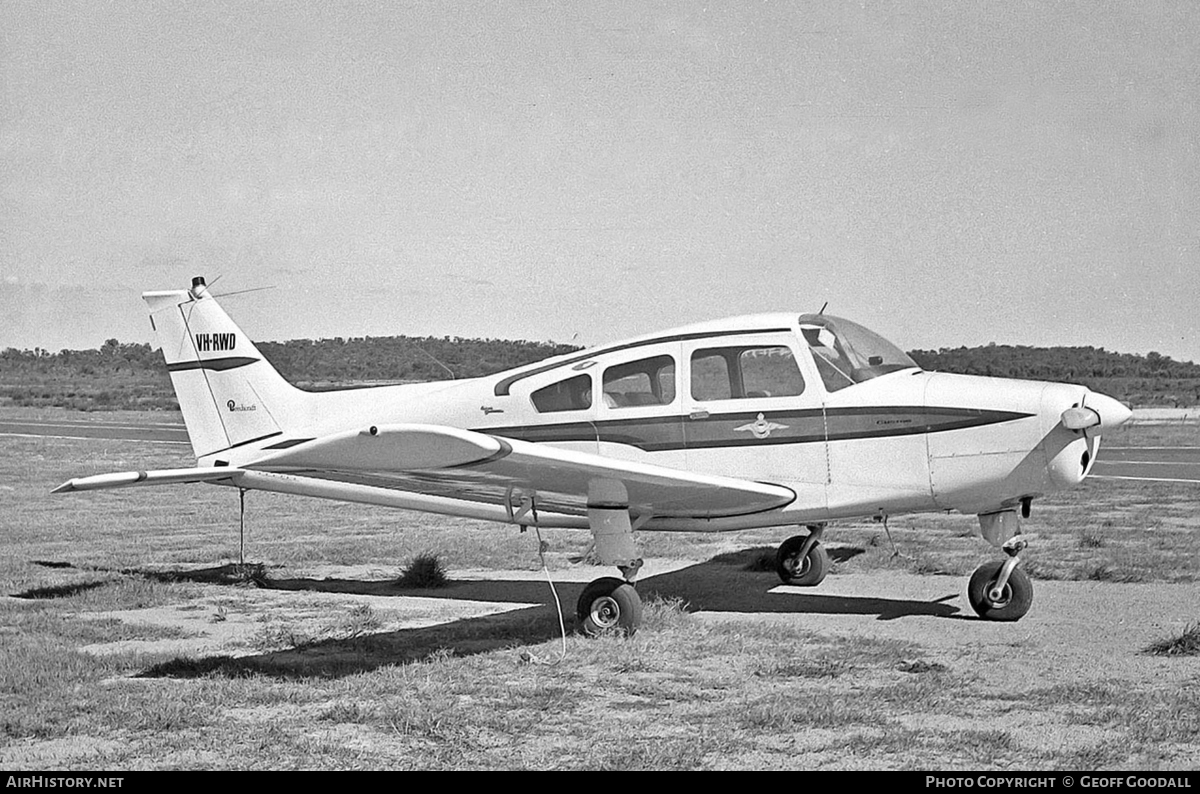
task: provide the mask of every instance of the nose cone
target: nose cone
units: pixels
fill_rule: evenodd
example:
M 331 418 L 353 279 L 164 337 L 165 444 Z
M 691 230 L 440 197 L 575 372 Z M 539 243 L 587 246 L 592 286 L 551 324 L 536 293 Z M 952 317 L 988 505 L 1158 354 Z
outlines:
M 1126 423 L 1132 416 L 1132 411 L 1127 407 L 1113 398 L 1102 394 L 1092 392 L 1087 395 L 1086 406 L 1096 412 L 1100 419 L 1099 428 L 1100 433 L 1114 431 Z

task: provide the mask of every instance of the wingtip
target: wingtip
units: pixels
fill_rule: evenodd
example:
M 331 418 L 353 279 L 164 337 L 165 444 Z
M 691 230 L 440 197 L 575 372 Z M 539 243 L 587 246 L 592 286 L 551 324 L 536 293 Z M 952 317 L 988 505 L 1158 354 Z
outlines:
M 50 493 L 53 494 L 71 492 L 75 490 L 73 481 L 67 481 L 52 490 Z

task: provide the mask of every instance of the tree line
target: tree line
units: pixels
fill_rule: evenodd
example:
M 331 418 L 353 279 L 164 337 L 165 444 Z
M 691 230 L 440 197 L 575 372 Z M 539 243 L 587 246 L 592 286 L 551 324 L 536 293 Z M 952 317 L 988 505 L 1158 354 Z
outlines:
M 489 339 L 394 336 L 260 342 L 257 347 L 285 378 L 301 387 L 318 390 L 346 386 L 479 377 L 576 350 L 575 346 L 554 343 Z M 1075 382 L 1135 405 L 1200 405 L 1200 365 L 1177 361 L 1153 351 L 1146 355 L 1123 354 L 1092 347 L 1038 347 L 995 345 L 911 351 L 911 355 L 923 369 L 998 377 Z M 178 408 L 160 352 L 148 344 L 123 343 L 111 338 L 97 349 L 60 351 L 7 349 L 0 353 L 0 405 L 53 406 L 85 410 L 142 409 L 173 409 Z

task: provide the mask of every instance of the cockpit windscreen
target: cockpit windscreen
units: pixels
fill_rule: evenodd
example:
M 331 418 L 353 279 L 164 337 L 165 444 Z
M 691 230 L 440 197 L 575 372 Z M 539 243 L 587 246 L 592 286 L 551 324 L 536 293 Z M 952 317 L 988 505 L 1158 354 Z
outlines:
M 881 336 L 854 322 L 829 315 L 804 314 L 799 319 L 800 329 L 812 352 L 826 389 L 831 392 L 895 371 L 918 368 L 917 364 L 904 352 Z

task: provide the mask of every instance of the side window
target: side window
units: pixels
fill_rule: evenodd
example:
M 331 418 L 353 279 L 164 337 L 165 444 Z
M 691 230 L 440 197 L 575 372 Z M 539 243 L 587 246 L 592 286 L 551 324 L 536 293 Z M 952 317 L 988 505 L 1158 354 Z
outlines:
M 694 400 L 719 400 L 730 399 L 733 394 L 728 361 L 722 351 L 712 350 L 699 350 L 692 355 L 691 364 L 691 392 Z
M 605 403 L 608 407 L 617 408 L 653 405 L 667 405 L 675 401 L 675 361 L 671 356 L 663 355 L 614 366 L 605 370 L 603 378 L 603 390 Z
M 745 397 L 776 397 L 800 395 L 804 389 L 804 383 L 797 364 L 790 348 L 784 346 L 749 348 L 740 354 L 739 359 Z
M 578 410 L 586 410 L 592 406 L 592 380 L 590 375 L 584 374 L 546 386 L 533 392 L 531 398 L 536 410 L 541 413 Z
M 792 351 L 787 346 L 757 346 L 718 348 L 697 350 L 692 356 L 691 387 L 693 398 L 700 401 L 796 396 L 803 393 L 805 385 Z

